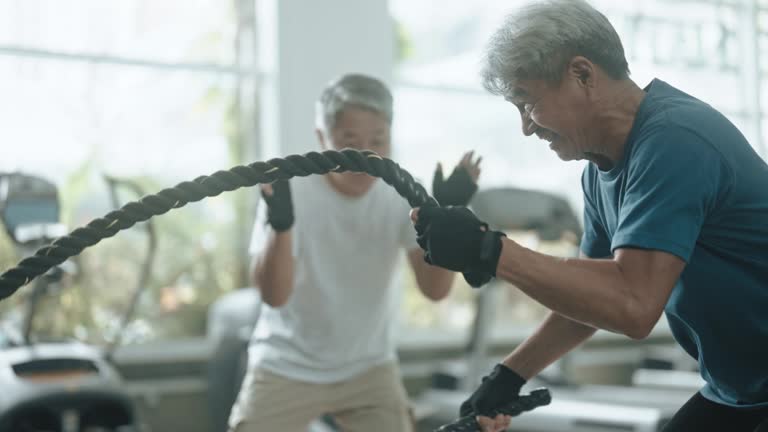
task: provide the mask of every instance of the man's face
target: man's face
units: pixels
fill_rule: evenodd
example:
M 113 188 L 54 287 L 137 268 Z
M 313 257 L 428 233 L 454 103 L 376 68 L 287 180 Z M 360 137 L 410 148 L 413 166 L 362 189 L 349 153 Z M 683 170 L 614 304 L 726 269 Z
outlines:
M 335 125 L 330 132 L 330 136 L 320 132 L 322 146 L 327 149 L 338 150 L 349 148 L 363 151 L 367 150 L 375 152 L 383 157 L 391 157 L 390 124 L 383 115 L 369 110 L 353 108 L 348 108 L 341 112 L 336 121 Z M 376 179 L 364 173 L 334 173 L 332 177 L 334 185 L 343 192 L 352 195 L 359 195 L 365 193 L 372 186 Z
M 517 107 L 521 115 L 523 133 L 527 136 L 535 134 L 540 138 L 550 143 L 549 147 L 563 160 L 579 160 L 585 158 L 585 152 L 591 152 L 595 150 L 589 146 L 595 142 L 595 132 L 590 125 L 592 114 L 592 107 L 587 94 L 577 78 L 567 75 L 557 85 L 543 80 L 522 80 L 514 87 L 513 94 L 504 98 Z

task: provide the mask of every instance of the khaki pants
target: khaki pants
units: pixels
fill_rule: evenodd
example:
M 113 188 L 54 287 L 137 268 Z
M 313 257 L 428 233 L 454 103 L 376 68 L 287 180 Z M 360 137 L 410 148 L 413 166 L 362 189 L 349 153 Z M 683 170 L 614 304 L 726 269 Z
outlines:
M 331 414 L 343 432 L 413 432 L 413 427 L 405 391 L 402 385 L 397 364 L 389 363 L 374 368 L 357 377 L 337 383 L 327 384 L 317 384 L 301 382 L 282 377 L 261 369 L 248 370 L 229 420 L 230 432 L 306 432 L 311 421 L 325 414 Z

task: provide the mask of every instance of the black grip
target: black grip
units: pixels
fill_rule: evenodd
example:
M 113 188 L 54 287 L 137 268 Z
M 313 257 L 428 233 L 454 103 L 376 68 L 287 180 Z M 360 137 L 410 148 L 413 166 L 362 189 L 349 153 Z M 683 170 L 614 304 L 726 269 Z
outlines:
M 548 405 L 551 401 L 551 396 L 549 390 L 543 388 L 533 390 L 530 394 L 521 396 L 512 402 L 492 412 L 489 416 L 493 417 L 500 414 L 515 416 L 527 411 L 530 411 L 538 407 Z M 475 415 L 471 415 L 462 417 L 451 423 L 440 427 L 434 432 L 476 432 L 480 430 Z

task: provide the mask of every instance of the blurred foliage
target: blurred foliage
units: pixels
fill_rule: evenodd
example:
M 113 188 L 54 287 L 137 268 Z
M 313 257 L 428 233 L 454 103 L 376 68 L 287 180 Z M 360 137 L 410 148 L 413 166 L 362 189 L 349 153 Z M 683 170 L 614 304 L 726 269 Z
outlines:
M 242 234 L 233 230 L 230 224 L 217 221 L 211 208 L 234 205 L 234 198 L 225 194 L 151 219 L 158 234 L 158 244 L 153 270 L 132 324 L 125 328 L 124 343 L 200 335 L 205 333 L 207 306 L 223 293 L 239 286 L 237 276 L 245 258 L 229 246 Z M 140 277 L 139 273 L 147 254 L 148 239 L 143 227 L 146 222 L 131 228 L 88 249 L 72 260 L 76 265 L 76 270 L 66 276 L 56 289 L 42 300 L 35 322 L 36 334 L 43 339 L 75 337 L 97 343 L 112 339 L 120 328 L 120 318 L 127 309 Z M 91 196 L 80 195 L 82 181 L 92 169 L 85 168 L 75 176 L 82 178 L 68 183 L 62 190 L 62 202 L 72 203 L 74 197 L 81 196 L 79 206 L 66 206 L 73 213 L 64 218 L 81 220 L 82 207 L 97 196 L 105 201 L 108 197 L 105 193 L 97 194 L 98 187 L 90 187 Z M 7 237 L 3 236 L 0 247 L 3 268 L 12 267 L 19 259 Z M 150 178 L 136 178 L 145 190 L 155 192 L 168 185 L 159 185 Z M 22 299 L 30 287 L 24 287 L 17 296 Z M 8 310 L 10 301 L 1 304 Z
M 394 24 L 395 28 L 396 44 L 396 53 L 395 60 L 398 62 L 402 62 L 413 58 L 415 53 L 415 47 L 413 39 L 405 26 L 402 22 L 395 20 Z
M 185 206 L 137 225 L 97 244 L 71 260 L 74 269 L 43 298 L 35 318 L 34 331 L 37 338 L 46 340 L 73 338 L 99 344 L 113 340 L 118 331 L 123 331 L 122 343 L 135 343 L 200 335 L 205 335 L 208 306 L 223 293 L 243 286 L 248 263 L 241 247 L 232 247 L 243 243 L 244 228 L 251 220 L 247 190 L 227 193 Z M 90 157 L 60 185 L 61 219 L 72 230 L 112 210 L 107 185 Z M 236 120 L 237 110 L 230 101 L 229 119 L 222 127 L 229 140 L 228 150 L 233 165 L 245 162 L 238 156 L 244 154 Z M 139 287 L 140 271 L 147 256 L 148 238 L 144 228 L 147 223 L 154 223 L 158 243 L 152 271 L 146 287 Z M 9 301 L 0 302 L 0 311 L 4 318 L 19 322 L 24 310 L 21 306 L 31 288 L 27 285 Z M 0 241 L 0 263 L 4 269 L 10 268 L 22 258 L 4 231 Z M 147 193 L 154 193 L 170 185 L 160 183 L 150 175 L 127 179 L 136 183 Z M 126 328 L 121 327 L 122 319 L 134 293 L 141 288 L 143 292 L 133 320 Z M 201 106 L 221 98 L 233 99 L 231 92 L 213 89 L 202 96 Z M 139 198 L 126 190 L 119 190 L 120 205 Z M 221 215 L 234 214 L 236 223 Z
M 40 339 L 74 338 L 99 344 L 113 339 L 121 331 L 123 344 L 204 335 L 208 306 L 222 294 L 246 284 L 248 261 L 245 251 L 252 218 L 251 192 L 242 190 L 222 194 L 151 219 L 155 227 L 158 243 L 152 272 L 145 287 L 137 287 L 149 240 L 141 223 L 91 247 L 69 261 L 65 278 L 51 287 L 41 301 L 35 321 L 35 334 Z M 139 105 L 118 105 L 120 115 L 112 115 L 115 106 L 102 101 L 120 90 L 113 81 L 104 89 L 95 78 L 86 85 L 86 96 L 97 102 L 83 104 L 80 111 L 73 109 L 73 118 L 86 124 L 78 141 L 90 143 L 89 153 L 77 168 L 58 178 L 62 222 L 72 230 L 112 210 L 107 186 L 99 165 L 113 143 L 123 121 L 136 121 Z M 146 125 L 161 134 L 165 132 L 163 117 L 179 123 L 182 115 L 190 115 L 202 123 L 221 118 L 221 107 L 226 107 L 226 112 L 210 142 L 220 142 L 219 137 L 225 137 L 226 145 L 216 150 L 228 156 L 230 166 L 248 162 L 237 85 L 212 73 L 208 88 L 195 91 L 179 111 L 142 110 L 157 114 Z M 184 58 L 220 58 L 222 52 L 237 53 L 239 21 L 233 0 L 215 4 L 217 12 L 215 24 L 195 30 L 193 36 L 174 43 L 183 44 Z M 135 163 L 152 155 L 137 153 L 129 166 L 139 167 L 124 175 L 149 194 L 168 187 L 169 173 L 153 171 Z M 0 303 L 0 320 L 18 323 L 24 312 L 23 304 L 32 287 L 26 285 L 13 297 Z M 0 264 L 4 270 L 12 267 L 23 257 L 3 231 L 0 237 Z M 160 18 L 153 12 L 156 5 L 165 14 L 173 11 L 147 1 L 138 19 L 142 25 L 150 25 Z M 138 288 L 144 289 L 134 319 L 123 329 L 122 318 Z M 119 194 L 121 204 L 140 198 L 122 189 Z M 107 15 L 118 28 L 123 22 L 120 15 Z M 239 65 L 237 54 L 220 62 Z M 146 105 L 146 98 L 124 99 Z M 150 89 L 154 83 L 150 77 L 149 82 L 136 84 Z M 185 23 L 197 16 L 193 13 L 176 24 Z M 95 65 L 91 71 L 96 77 L 100 71 Z M 69 103 L 61 97 L 59 103 Z

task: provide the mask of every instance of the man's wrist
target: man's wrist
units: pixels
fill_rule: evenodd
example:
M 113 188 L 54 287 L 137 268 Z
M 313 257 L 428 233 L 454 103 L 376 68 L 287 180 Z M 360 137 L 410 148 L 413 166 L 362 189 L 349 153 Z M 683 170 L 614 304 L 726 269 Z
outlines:
M 512 388 L 518 392 L 527 381 L 526 379 L 504 363 L 501 363 L 496 365 L 490 377 L 497 379 L 507 387 Z
M 290 231 L 291 230 L 293 226 L 293 222 L 287 223 L 282 222 L 278 221 L 272 222 L 274 221 L 267 220 L 267 224 L 271 229 L 277 233 L 281 233 Z
M 502 278 L 513 284 L 520 282 L 520 279 L 523 278 L 522 271 L 530 266 L 526 267 L 523 263 L 528 259 L 527 253 L 529 250 L 509 238 L 501 238 L 502 246 L 501 253 L 498 260 L 496 270 L 497 277 Z
M 292 227 L 290 227 L 284 230 L 278 230 L 273 227 L 270 227 L 276 239 L 284 240 L 290 238 L 292 233 Z
M 495 277 L 496 275 L 498 264 L 502 253 L 503 245 L 502 239 L 506 237 L 505 233 L 498 231 L 487 231 L 483 233 L 481 240 L 479 259 L 479 267 L 482 271 Z
M 525 365 L 516 360 L 511 354 L 503 360 L 500 364 L 511 370 L 515 372 L 526 381 L 531 379 L 533 374 L 529 374 Z

